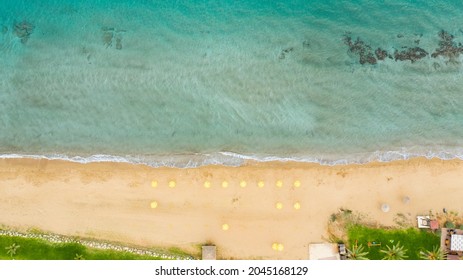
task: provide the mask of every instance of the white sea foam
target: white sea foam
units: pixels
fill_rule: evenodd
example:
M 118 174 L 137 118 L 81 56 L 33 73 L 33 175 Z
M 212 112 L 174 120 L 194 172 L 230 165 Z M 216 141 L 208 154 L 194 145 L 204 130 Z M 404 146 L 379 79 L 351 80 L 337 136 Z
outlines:
M 210 165 L 241 166 L 250 161 L 263 162 L 291 162 L 314 163 L 331 166 L 353 164 L 365 164 L 373 162 L 388 162 L 423 157 L 427 159 L 431 159 L 436 158 L 444 160 L 458 159 L 463 160 L 463 149 L 455 150 L 451 152 L 447 151 L 430 151 L 422 153 L 416 152 L 408 152 L 404 149 L 397 151 L 390 151 L 382 152 L 378 151 L 368 154 L 362 154 L 352 155 L 348 158 L 337 158 L 333 156 L 323 156 L 318 158 L 309 156 L 301 156 L 285 157 L 265 155 L 247 155 L 230 152 L 222 152 L 211 154 L 172 155 L 152 156 L 124 156 L 102 155 L 78 156 L 56 155 L 38 155 L 16 154 L 8 154 L 0 155 L 0 159 L 18 159 L 22 158 L 29 159 L 38 159 L 61 160 L 80 163 L 84 164 L 96 162 L 111 162 L 135 164 L 141 164 L 156 168 L 161 167 L 186 168 L 192 168 Z

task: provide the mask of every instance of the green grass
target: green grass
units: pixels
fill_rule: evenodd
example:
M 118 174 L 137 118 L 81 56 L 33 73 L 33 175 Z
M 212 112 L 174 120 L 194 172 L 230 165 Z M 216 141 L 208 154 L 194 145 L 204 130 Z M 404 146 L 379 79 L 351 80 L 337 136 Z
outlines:
M 162 259 L 157 257 L 147 256 L 112 250 L 106 250 L 90 248 L 77 243 L 52 243 L 41 239 L 20 237 L 0 236 L 0 259 L 4 259 L 9 260 L 13 258 L 19 260 L 74 260 L 77 255 L 81 255 L 85 260 L 151 260 Z M 8 255 L 6 247 L 12 246 L 10 245 L 15 244 L 20 246 L 17 250 L 16 254 L 12 257 Z
M 191 254 L 189 254 L 185 252 L 179 248 L 175 247 L 170 247 L 172 248 L 167 249 L 166 253 L 170 255 L 173 255 L 181 257 L 185 257 L 186 258 L 191 257 Z M 201 251 L 202 250 L 198 251 L 201 252 Z
M 366 257 L 373 260 L 381 260 L 385 255 L 379 251 L 386 248 L 386 244 L 390 247 L 400 241 L 400 245 L 407 249 L 406 255 L 409 257 L 407 259 L 417 260 L 420 259 L 419 252 L 423 250 L 432 250 L 433 246 L 440 246 L 440 236 L 427 231 L 421 231 L 414 228 L 404 229 L 377 229 L 355 224 L 348 229 L 348 241 L 350 245 L 357 243 L 358 245 L 363 244 L 365 248 L 369 253 Z M 368 242 L 374 242 L 381 243 L 381 246 L 368 247 Z

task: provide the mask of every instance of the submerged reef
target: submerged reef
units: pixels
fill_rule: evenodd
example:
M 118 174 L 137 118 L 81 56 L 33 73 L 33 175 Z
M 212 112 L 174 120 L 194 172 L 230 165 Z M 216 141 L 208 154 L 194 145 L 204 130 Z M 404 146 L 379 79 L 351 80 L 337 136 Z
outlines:
M 279 55 L 278 58 L 281 59 L 285 59 L 286 55 L 287 54 L 288 54 L 294 50 L 294 47 L 289 47 L 287 48 L 282 50 Z
M 118 50 L 122 50 L 122 34 L 127 31 L 119 29 L 118 29 L 111 27 L 102 27 L 102 37 L 103 43 L 106 48 L 109 48 L 113 46 L 113 42 L 115 41 L 115 48 Z
M 344 43 L 349 47 L 349 51 L 355 54 L 359 55 L 359 60 L 360 64 L 376 64 L 377 60 L 374 55 L 371 47 L 363 41 L 358 37 L 355 42 L 352 39 L 349 35 L 345 35 L 344 39 Z
M 383 60 L 389 57 L 391 56 L 389 55 L 388 55 L 387 51 L 384 50 L 380 48 L 378 48 L 375 50 L 375 54 L 378 60 Z
M 13 26 L 15 35 L 20 39 L 23 44 L 27 43 L 27 42 L 35 27 L 33 24 L 25 20 L 23 20 L 23 21 L 19 23 L 15 23 Z
M 371 46 L 363 41 L 359 37 L 354 41 L 350 35 L 350 33 L 345 33 L 343 40 L 344 44 L 348 46 L 348 51 L 359 56 L 359 63 L 363 65 L 365 64 L 369 64 L 373 65 L 388 58 L 397 61 L 406 61 L 408 60 L 413 63 L 424 58 L 429 56 L 429 53 L 424 49 L 417 46 L 420 42 L 420 39 L 416 39 L 412 42 L 416 45 L 412 47 L 406 46 L 402 46 L 401 50 L 395 50 L 393 54 L 389 54 L 385 49 L 379 47 L 373 52 Z M 441 56 L 447 58 L 453 62 L 459 62 L 455 60 L 463 53 L 463 44 L 454 42 L 454 36 L 443 30 L 442 30 L 437 34 L 440 37 L 439 46 L 431 55 L 432 59 Z M 404 34 L 398 34 L 396 38 L 403 38 Z M 423 34 L 415 34 L 421 38 Z
M 425 50 L 419 47 L 408 48 L 408 46 L 406 49 L 401 51 L 395 50 L 394 55 L 394 57 L 395 61 L 400 60 L 400 61 L 409 60 L 413 62 L 417 61 L 427 56 L 429 54 Z
M 439 38 L 440 36 L 439 46 L 431 56 L 434 58 L 441 56 L 448 58 L 451 60 L 459 57 L 459 55 L 463 53 L 463 47 L 462 43 L 458 43 L 458 44 L 454 42 L 454 36 L 443 30 L 441 30 L 438 34 Z

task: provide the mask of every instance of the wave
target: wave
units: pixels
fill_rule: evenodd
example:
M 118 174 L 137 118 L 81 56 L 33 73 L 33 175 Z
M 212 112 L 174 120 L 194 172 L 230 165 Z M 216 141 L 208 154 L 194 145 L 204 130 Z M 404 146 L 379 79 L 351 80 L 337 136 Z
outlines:
M 317 157 L 311 156 L 289 156 L 285 157 L 270 155 L 247 155 L 231 152 L 219 152 L 210 154 L 170 155 L 142 155 L 137 156 L 133 155 L 123 156 L 107 155 L 97 154 L 86 156 L 73 156 L 56 154 L 44 155 L 18 154 L 6 154 L 0 155 L 0 159 L 18 159 L 16 158 L 36 159 L 61 160 L 80 163 L 84 164 L 96 162 L 113 162 L 146 165 L 152 167 L 193 168 L 210 165 L 219 165 L 236 167 L 244 165 L 250 162 L 291 162 L 314 163 L 331 166 L 339 165 L 358 164 L 365 164 L 373 162 L 388 162 L 423 157 L 427 159 L 431 159 L 436 158 L 444 160 L 458 159 L 463 160 L 463 148 L 458 148 L 451 151 L 434 151 L 420 152 L 403 149 L 395 151 L 385 151 L 387 152 L 376 151 L 372 153 L 360 153 L 343 157 L 331 155 L 326 155 Z

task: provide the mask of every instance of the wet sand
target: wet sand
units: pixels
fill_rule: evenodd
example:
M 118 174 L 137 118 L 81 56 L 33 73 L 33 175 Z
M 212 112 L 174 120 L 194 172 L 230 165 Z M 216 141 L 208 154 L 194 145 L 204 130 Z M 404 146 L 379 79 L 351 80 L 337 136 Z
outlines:
M 198 253 L 198 244 L 213 243 L 218 246 L 218 257 L 225 259 L 308 259 L 308 243 L 325 241 L 327 237 L 326 228 L 330 215 L 342 207 L 366 214 L 369 219 L 384 225 L 395 225 L 393 220 L 397 213 L 410 214 L 413 220 L 417 214 L 426 214 L 430 210 L 442 212 L 442 208 L 463 212 L 463 160 L 450 161 L 418 159 L 361 165 L 323 166 L 316 164 L 279 162 L 261 163 L 251 162 L 241 167 L 208 166 L 194 169 L 152 168 L 146 166 L 121 163 L 94 163 L 84 164 L 58 161 L 27 159 L 1 159 L 0 164 L 0 224 L 20 230 L 35 228 L 60 234 L 75 235 L 151 247 L 178 247 Z M 271 245 L 276 242 L 284 245 L 284 251 L 274 251 Z M 380 208 L 382 203 L 390 204 L 390 212 L 384 213 Z M 410 198 L 409 204 L 402 201 L 406 195 Z M 225 181 L 229 184 L 225 189 L 221 184 Z M 228 230 L 223 230 L 223 224 L 228 224 Z M 294 207 L 298 202 L 300 209 Z

